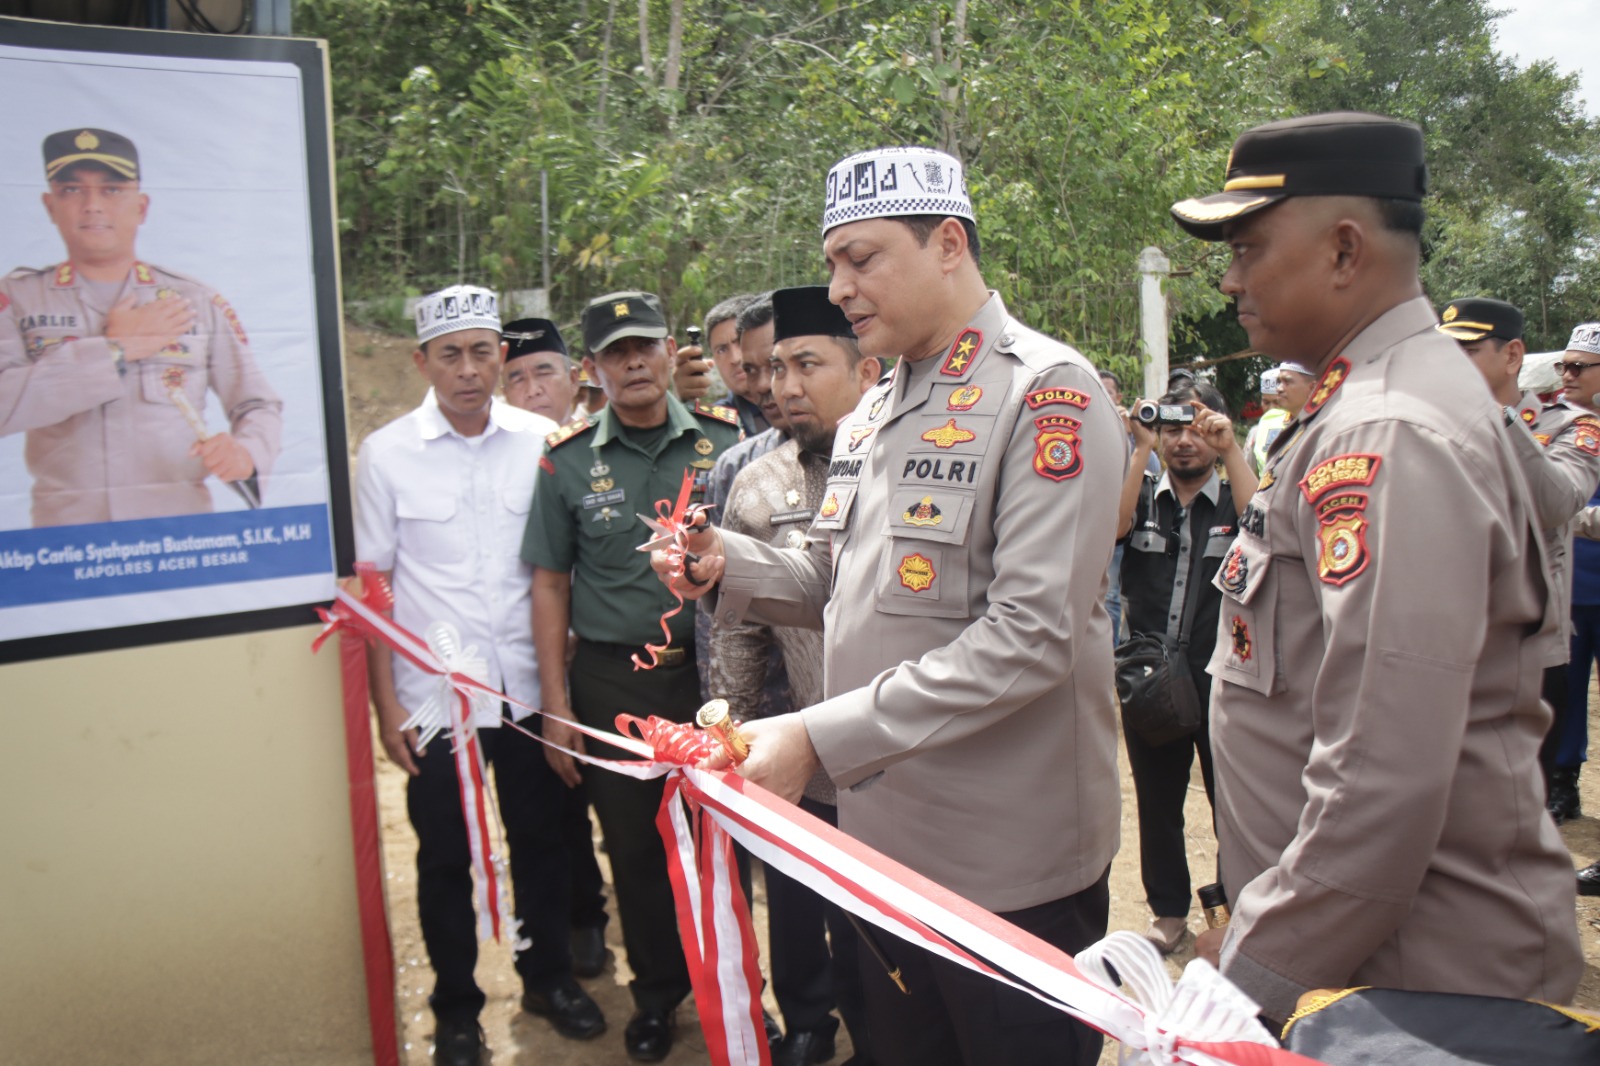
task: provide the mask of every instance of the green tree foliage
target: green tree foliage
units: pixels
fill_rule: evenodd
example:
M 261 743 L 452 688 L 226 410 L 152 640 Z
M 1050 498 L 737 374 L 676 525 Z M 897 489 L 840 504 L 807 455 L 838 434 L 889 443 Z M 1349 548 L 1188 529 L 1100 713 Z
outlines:
M 1257 19 L 1249 3 L 1166 0 L 986 2 L 737 3 L 726 0 L 562 0 L 534 5 L 386 0 L 301 0 L 301 25 L 331 41 L 346 278 L 354 295 L 378 295 L 471 277 L 508 289 L 540 283 L 538 171 L 549 171 L 554 305 L 570 321 L 586 298 L 612 287 L 654 287 L 681 322 L 729 292 L 822 280 L 817 228 L 823 174 L 843 154 L 884 143 L 934 143 L 963 157 L 970 166 L 987 274 L 1020 314 L 1130 372 L 1137 352 L 1137 303 L 1132 267 L 1140 247 L 1174 239 L 1165 208 L 1215 172 L 1251 95 Z M 1220 297 L 1199 280 L 1174 286 L 1184 306 L 1220 307 Z
M 1568 326 L 1575 291 L 1594 290 L 1594 131 L 1573 111 L 1571 83 L 1540 66 L 1520 70 L 1493 53 L 1483 3 L 1298 0 L 649 0 L 298 0 L 298 26 L 331 41 L 345 280 L 353 296 L 390 296 L 467 278 L 509 290 L 541 284 L 539 172 L 549 175 L 553 308 L 568 323 L 589 297 L 619 287 L 660 291 L 675 323 L 686 323 L 727 293 L 822 281 L 817 225 L 824 171 L 843 154 L 885 143 L 935 143 L 968 162 L 987 276 L 1022 318 L 1072 342 L 1130 382 L 1138 380 L 1136 255 L 1148 243 L 1164 247 L 1181 273 L 1168 287 L 1176 317 L 1175 359 L 1216 357 L 1245 346 L 1215 286 L 1225 257 L 1177 231 L 1166 211 L 1173 201 L 1217 184 L 1230 141 L 1247 125 L 1312 108 L 1357 107 L 1416 118 L 1428 128 L 1439 192 L 1430 238 L 1429 283 L 1443 298 L 1468 290 L 1507 293 L 1555 332 Z M 1251 368 L 1229 363 L 1229 389 L 1252 387 Z
M 1300 111 L 1347 109 L 1379 112 L 1416 121 L 1425 129 L 1432 187 L 1423 280 L 1437 305 L 1464 295 L 1493 295 L 1518 303 L 1528 313 L 1528 344 L 1534 350 L 1562 347 L 1573 324 L 1595 316 L 1600 289 L 1600 214 L 1595 197 L 1600 177 L 1600 129 L 1577 109 L 1577 76 L 1560 76 L 1548 61 L 1521 67 L 1494 49 L 1492 33 L 1497 11 L 1485 0 L 1317 0 L 1293 8 L 1284 20 L 1281 71 L 1308 75 L 1286 79 L 1291 103 Z

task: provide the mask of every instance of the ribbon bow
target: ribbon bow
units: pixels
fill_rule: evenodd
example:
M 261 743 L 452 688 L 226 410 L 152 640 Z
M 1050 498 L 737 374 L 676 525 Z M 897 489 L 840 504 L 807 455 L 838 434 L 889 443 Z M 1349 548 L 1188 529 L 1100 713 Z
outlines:
M 694 725 L 675 722 L 652 715 L 645 719 L 621 713 L 615 720 L 617 731 L 625 736 L 636 736 L 651 746 L 654 761 L 682 766 L 692 766 L 717 752 L 718 745 L 714 738 Z
M 388 614 L 394 606 L 393 594 L 387 582 L 370 562 L 357 562 L 354 568 L 359 590 L 356 597 L 367 607 L 377 614 Z M 342 630 L 360 631 L 365 636 L 364 630 L 355 624 L 355 617 L 349 607 L 336 599 L 328 608 L 316 607 L 316 613 L 325 625 L 311 644 L 314 654 L 333 635 Z M 351 591 L 351 587 L 346 585 L 346 592 Z
M 694 472 L 686 468 L 676 501 L 660 500 L 656 502 L 656 518 L 637 515 L 656 535 L 635 549 L 647 553 L 661 550 L 670 562 L 672 578 L 685 575 L 687 563 L 699 560 L 687 551 L 687 537 L 707 513 L 707 508 L 701 505 L 689 506 L 689 500 L 693 487 Z M 684 602 L 681 593 L 669 585 L 677 602 L 675 606 L 663 614 L 659 620 L 665 641 L 660 644 L 646 643 L 645 648 L 651 658 L 648 664 L 636 653 L 630 656 L 635 669 L 652 669 L 660 663 L 660 652 L 670 646 L 672 637 L 668 621 L 682 611 Z
M 468 679 L 487 685 L 488 665 L 474 644 L 462 649 L 460 633 L 452 623 L 439 621 L 431 624 L 424 634 L 427 646 L 447 672 L 439 677 L 435 690 L 428 699 L 402 726 L 402 730 L 418 729 L 418 748 L 425 748 L 438 734 L 452 729 L 451 706 L 458 699 L 463 705 L 463 727 L 471 728 L 474 718 L 472 711 L 488 704 L 488 699 L 481 690 L 467 686 L 457 679 Z

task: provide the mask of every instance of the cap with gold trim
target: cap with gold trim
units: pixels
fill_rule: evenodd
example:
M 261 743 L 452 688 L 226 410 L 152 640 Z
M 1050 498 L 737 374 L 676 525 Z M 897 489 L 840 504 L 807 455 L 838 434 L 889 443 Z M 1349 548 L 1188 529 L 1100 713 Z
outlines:
M 1205 241 L 1220 241 L 1224 224 L 1294 196 L 1325 196 L 1340 195 L 1421 201 L 1428 190 L 1421 129 L 1412 123 L 1360 112 L 1330 112 L 1272 122 L 1244 132 L 1232 146 L 1222 192 L 1175 203 L 1170 212 L 1184 230 Z
M 139 181 L 139 168 L 137 150 L 128 138 L 108 130 L 89 128 L 79 128 L 54 133 L 46 137 L 43 143 L 43 153 L 47 180 L 54 181 L 61 172 L 76 165 L 91 164 L 99 166 L 126 180 Z
M 652 294 L 639 291 L 624 291 L 607 294 L 593 299 L 585 308 L 582 319 L 585 345 L 590 353 L 598 353 L 617 340 L 629 337 L 663 339 L 669 335 L 660 299 Z
M 1450 302 L 1441 312 L 1441 322 L 1436 326 L 1437 330 L 1459 341 L 1473 342 L 1489 336 L 1505 341 L 1523 338 L 1524 322 L 1523 312 L 1511 303 L 1493 298 L 1480 297 L 1458 299 Z

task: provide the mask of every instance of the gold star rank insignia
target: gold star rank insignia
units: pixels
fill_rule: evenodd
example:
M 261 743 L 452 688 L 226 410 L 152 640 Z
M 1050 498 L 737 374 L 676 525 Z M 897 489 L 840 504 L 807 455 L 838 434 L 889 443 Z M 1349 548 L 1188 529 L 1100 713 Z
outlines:
M 798 490 L 791 488 L 786 491 L 784 498 L 786 506 L 793 508 L 799 505 L 801 497 Z
M 1307 418 L 1321 408 L 1337 390 L 1347 377 L 1351 367 L 1350 362 L 1341 356 L 1335 358 L 1325 370 L 1312 395 L 1303 407 L 1303 413 Z
M 623 318 L 628 316 L 630 312 L 629 302 L 625 301 L 620 301 L 613 304 L 614 318 Z
M 958 377 L 965 373 L 982 344 L 982 333 L 974 329 L 966 329 L 958 336 L 939 371 L 942 375 Z

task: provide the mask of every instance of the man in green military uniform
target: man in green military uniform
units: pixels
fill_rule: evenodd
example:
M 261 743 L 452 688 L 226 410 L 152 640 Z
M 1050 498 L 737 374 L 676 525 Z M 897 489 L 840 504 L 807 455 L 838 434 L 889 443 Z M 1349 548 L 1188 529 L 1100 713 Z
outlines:
M 622 291 L 595 299 L 584 312 L 585 373 L 604 389 L 609 402 L 599 413 L 550 435 L 537 482 L 522 557 L 533 566 L 533 626 L 536 651 L 554 663 L 564 658 L 569 627 L 579 639 L 566 684 L 557 670 L 540 675 L 545 735 L 558 744 L 584 751 L 583 736 L 558 721 L 563 717 L 611 731 L 617 713 L 650 714 L 687 722 L 701 703 L 693 636 L 693 609 L 669 619 L 671 638 L 653 671 L 634 671 L 629 657 L 662 640 L 660 617 L 677 603 L 655 577 L 648 556 L 634 549 L 651 534 L 635 515 L 654 513 L 656 501 L 676 499 L 686 470 L 693 470 L 697 503 L 717 456 L 741 438 L 736 414 L 726 408 L 684 405 L 669 392 L 677 352 L 655 295 Z M 606 839 L 637 1011 L 624 1032 L 627 1052 L 639 1061 L 660 1061 L 672 1046 L 675 1008 L 690 990 L 662 848 L 654 822 L 662 793 L 662 780 L 641 781 L 602 771 L 586 778 Z M 573 758 L 552 749 L 547 753 L 558 774 L 572 787 L 584 779 Z M 619 751 L 597 744 L 608 757 L 624 757 Z

